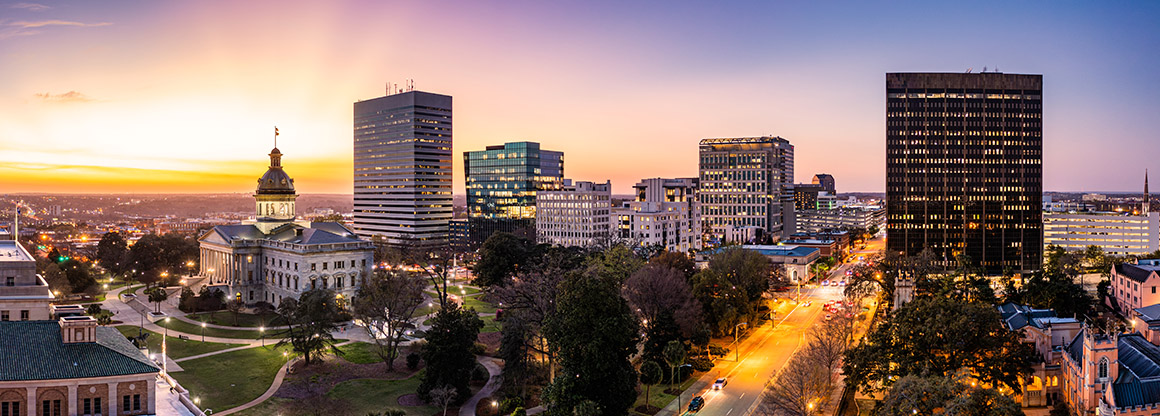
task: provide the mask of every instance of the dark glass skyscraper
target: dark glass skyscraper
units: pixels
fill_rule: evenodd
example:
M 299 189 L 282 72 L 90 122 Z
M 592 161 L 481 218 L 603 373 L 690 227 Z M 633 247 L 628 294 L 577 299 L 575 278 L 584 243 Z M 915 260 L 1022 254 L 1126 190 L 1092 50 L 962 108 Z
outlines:
M 535 242 L 536 191 L 562 189 L 564 164 L 563 153 L 558 151 L 541 150 L 538 142 L 515 142 L 502 145 L 488 146 L 485 150 L 464 152 L 464 159 L 470 238 L 473 248 L 479 247 L 492 233 L 499 231 L 512 232 Z
M 887 73 L 886 77 L 887 199 L 887 244 L 889 250 L 914 255 L 929 247 L 943 267 L 954 268 L 957 255 L 965 255 L 990 273 L 1037 270 L 1042 266 L 1042 76 L 998 73 Z
M 405 247 L 424 247 L 447 245 L 449 232 L 449 222 L 452 217 L 452 97 L 419 91 L 410 91 L 354 103 L 354 229 L 360 237 L 381 236 L 387 244 Z

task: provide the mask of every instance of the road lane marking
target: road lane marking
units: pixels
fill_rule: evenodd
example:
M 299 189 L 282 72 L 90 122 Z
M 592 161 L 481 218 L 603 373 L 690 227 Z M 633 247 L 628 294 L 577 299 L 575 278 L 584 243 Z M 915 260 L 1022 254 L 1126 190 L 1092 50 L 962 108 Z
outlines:
M 728 415 L 734 410 L 731 407 L 730 410 L 725 414 Z

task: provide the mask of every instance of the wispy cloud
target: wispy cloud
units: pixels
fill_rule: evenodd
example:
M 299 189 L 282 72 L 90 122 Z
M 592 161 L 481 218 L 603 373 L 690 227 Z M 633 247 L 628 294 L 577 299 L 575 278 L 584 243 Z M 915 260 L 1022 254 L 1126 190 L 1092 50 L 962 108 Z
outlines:
M 44 11 L 52 8 L 45 5 L 34 3 L 16 3 L 9 6 L 10 8 L 21 9 L 35 12 Z
M 96 101 L 82 93 L 75 91 L 70 91 L 62 94 L 40 93 L 34 94 L 34 96 L 44 101 L 51 102 L 70 103 L 87 102 Z
M 8 23 L 9 26 L 27 29 L 32 28 L 37 28 L 49 26 L 66 26 L 89 27 L 95 27 L 112 25 L 108 22 L 92 23 L 87 23 L 53 19 L 51 20 L 27 21 L 17 21 Z
M 26 36 L 41 33 L 44 29 L 55 26 L 80 27 L 99 27 L 112 25 L 112 23 L 106 22 L 89 23 L 73 21 L 54 19 L 27 21 L 8 21 L 0 18 L 0 40 L 10 38 L 21 36 Z

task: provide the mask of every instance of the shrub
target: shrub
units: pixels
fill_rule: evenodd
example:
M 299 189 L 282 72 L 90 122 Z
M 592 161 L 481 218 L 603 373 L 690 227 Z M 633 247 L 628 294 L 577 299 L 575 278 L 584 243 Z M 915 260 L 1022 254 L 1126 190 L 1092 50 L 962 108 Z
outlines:
M 477 355 L 485 355 L 486 353 L 487 347 L 484 343 L 475 342 L 472 349 L 472 354 Z
M 708 371 L 714 366 L 713 362 L 707 358 L 703 357 L 688 358 L 688 363 L 691 364 L 694 370 L 703 372 Z
M 500 403 L 499 410 L 500 414 L 512 414 L 517 408 L 522 409 L 525 403 L 522 397 L 514 396 L 503 399 Z
M 488 371 L 484 366 L 477 363 L 477 364 L 473 369 L 471 375 L 471 381 L 486 381 L 490 379 L 490 375 Z
M 407 368 L 413 371 L 417 369 L 419 365 L 421 357 L 418 353 L 412 352 L 406 356 L 406 364 Z
M 517 407 L 511 414 L 511 416 L 527 416 L 527 413 L 524 407 Z

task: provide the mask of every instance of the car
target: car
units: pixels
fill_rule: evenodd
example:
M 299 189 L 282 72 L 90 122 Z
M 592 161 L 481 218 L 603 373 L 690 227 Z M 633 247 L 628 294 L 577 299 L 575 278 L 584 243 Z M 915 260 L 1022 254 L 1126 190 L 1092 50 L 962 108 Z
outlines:
M 847 285 L 847 281 L 845 280 L 843 280 L 839 282 L 840 287 L 841 286 L 845 286 Z
M 713 385 L 713 389 L 716 390 L 720 390 L 726 386 L 727 384 L 727 378 L 722 377 L 716 380 Z
M 853 270 L 846 270 L 845 274 L 848 276 L 851 276 L 853 274 Z
M 832 315 L 830 314 L 826 314 L 824 319 L 828 321 L 831 320 L 832 320 Z
M 695 396 L 690 402 L 688 407 L 688 411 L 693 412 L 699 411 L 703 407 L 705 402 L 704 398 L 700 396 Z
M 819 284 L 822 286 L 828 286 L 829 284 L 829 282 L 825 280 L 824 280 Z
M 806 301 L 803 306 L 806 307 L 808 307 L 812 305 L 812 301 Z

